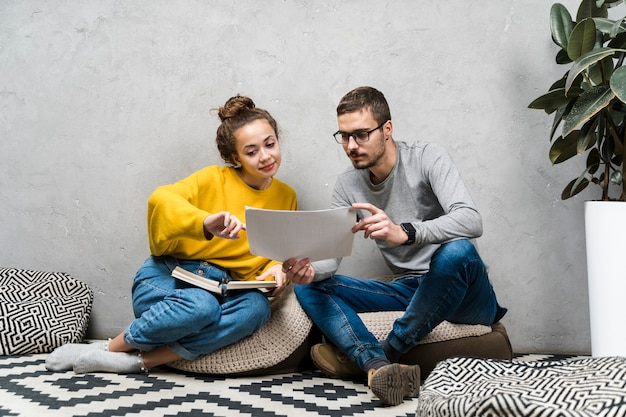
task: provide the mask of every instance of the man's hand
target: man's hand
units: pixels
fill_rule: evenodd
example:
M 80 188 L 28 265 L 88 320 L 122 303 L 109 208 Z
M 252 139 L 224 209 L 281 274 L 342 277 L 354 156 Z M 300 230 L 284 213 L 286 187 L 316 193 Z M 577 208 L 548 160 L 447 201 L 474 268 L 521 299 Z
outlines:
M 298 261 L 295 257 L 288 260 L 283 262 L 282 267 L 282 272 L 285 273 L 288 279 L 295 284 L 303 285 L 312 282 L 315 276 L 315 271 L 307 258 Z
M 375 239 L 381 239 L 395 246 L 401 245 L 407 241 L 408 237 L 400 225 L 393 223 L 389 218 L 384 211 L 369 203 L 353 203 L 352 208 L 359 210 L 365 210 L 371 213 L 371 216 L 366 217 L 357 222 L 352 228 L 352 232 L 356 233 L 360 231 L 364 231 L 364 238 Z
M 224 211 L 207 216 L 204 220 L 204 231 L 205 237 L 209 240 L 216 236 L 226 239 L 239 239 L 239 232 L 246 229 L 246 225 L 229 212 Z

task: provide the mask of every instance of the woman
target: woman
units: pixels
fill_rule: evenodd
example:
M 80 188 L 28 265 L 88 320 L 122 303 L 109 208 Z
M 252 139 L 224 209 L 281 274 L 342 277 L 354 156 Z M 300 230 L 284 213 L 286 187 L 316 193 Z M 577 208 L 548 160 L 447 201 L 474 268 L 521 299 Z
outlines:
M 277 283 L 277 292 L 286 285 L 287 280 L 280 263 L 251 254 L 245 234 L 245 206 L 273 209 L 297 210 L 295 190 L 274 178 L 282 161 L 276 121 L 267 111 L 257 108 L 250 98 L 238 95 L 228 100 L 218 113 L 222 123 L 217 129 L 216 142 L 222 158 L 229 166 L 209 166 L 174 184 L 159 187 L 150 197 L 148 203 L 148 232 L 151 255 L 137 273 L 132 287 L 133 307 L 136 319 L 120 334 L 111 340 L 90 344 L 68 344 L 60 347 L 50 354 L 46 362 L 46 369 L 54 371 L 73 369 L 76 373 L 100 372 L 137 373 L 180 359 L 192 360 L 236 342 L 258 330 L 270 318 L 270 307 L 266 296 L 258 290 L 232 291 L 223 296 L 189 285 L 172 277 L 171 272 L 177 266 L 210 279 L 252 280 L 274 278 Z

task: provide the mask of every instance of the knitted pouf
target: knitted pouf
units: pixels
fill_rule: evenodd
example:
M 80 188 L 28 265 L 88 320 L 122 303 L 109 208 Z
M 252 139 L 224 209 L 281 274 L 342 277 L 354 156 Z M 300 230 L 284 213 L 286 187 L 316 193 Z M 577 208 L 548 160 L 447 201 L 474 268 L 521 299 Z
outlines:
M 457 324 L 444 321 L 434 328 L 425 338 L 420 341 L 420 344 L 425 344 L 445 341 L 474 336 L 475 337 L 481 336 L 490 333 L 493 329 L 489 326 L 479 325 Z M 376 336 L 378 340 L 384 340 L 392 329 L 393 322 L 405 313 L 401 311 L 389 311 L 385 312 L 361 313 L 358 315 L 366 325 L 369 331 Z
M 422 379 L 425 379 L 439 362 L 454 356 L 468 356 L 497 359 L 511 359 L 513 354 L 509 338 L 504 325 L 500 322 L 496 323 L 491 326 L 461 324 L 457 324 L 444 321 L 433 329 L 419 344 L 401 357 L 401 363 L 420 365 Z M 400 311 L 389 311 L 385 312 L 362 313 L 358 315 L 370 331 L 380 340 L 385 339 L 391 330 L 395 320 L 404 314 Z
M 63 344 L 83 341 L 89 321 L 93 297 L 93 292 L 87 285 L 62 272 L 48 272 L 11 268 L 0 268 L 0 355 L 12 355 L 50 352 Z
M 204 355 L 193 361 L 179 360 L 167 365 L 172 368 L 188 372 L 211 374 L 259 375 L 276 373 L 292 372 L 298 369 L 300 365 L 309 355 L 308 337 L 312 328 L 312 323 L 298 302 L 293 291 L 293 286 L 289 285 L 279 296 L 271 300 L 271 318 L 263 327 L 250 336 L 236 343 L 209 354 Z

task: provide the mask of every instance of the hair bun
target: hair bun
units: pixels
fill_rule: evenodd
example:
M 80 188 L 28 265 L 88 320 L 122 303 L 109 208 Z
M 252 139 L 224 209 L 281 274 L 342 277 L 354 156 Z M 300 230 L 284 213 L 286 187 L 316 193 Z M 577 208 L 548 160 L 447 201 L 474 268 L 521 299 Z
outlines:
M 218 116 L 222 122 L 237 115 L 242 112 L 256 108 L 255 104 L 251 98 L 244 96 L 238 95 L 228 99 L 224 105 L 218 109 Z

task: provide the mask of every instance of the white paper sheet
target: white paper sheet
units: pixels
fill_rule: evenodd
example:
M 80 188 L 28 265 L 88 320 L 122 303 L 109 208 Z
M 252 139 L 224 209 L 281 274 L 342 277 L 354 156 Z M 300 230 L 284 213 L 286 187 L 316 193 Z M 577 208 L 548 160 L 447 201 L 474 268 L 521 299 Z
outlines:
M 323 210 L 305 211 L 270 210 L 246 207 L 246 222 L 247 234 L 251 253 L 282 262 L 292 258 L 304 259 L 308 258 L 311 262 L 319 260 L 347 256 L 351 255 L 355 235 L 350 231 L 356 221 L 356 211 L 350 207 Z

